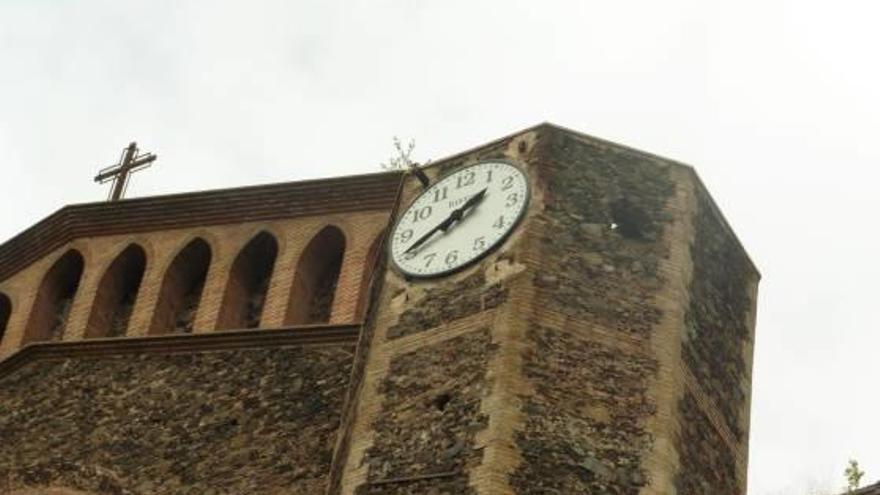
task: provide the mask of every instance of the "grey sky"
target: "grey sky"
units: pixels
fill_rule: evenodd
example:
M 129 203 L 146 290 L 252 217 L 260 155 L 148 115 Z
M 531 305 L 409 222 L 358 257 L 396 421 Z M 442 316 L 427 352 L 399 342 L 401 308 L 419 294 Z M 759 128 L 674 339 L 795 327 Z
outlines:
M 839 486 L 847 458 L 858 457 L 871 480 L 880 478 L 877 377 L 880 317 L 877 311 L 880 241 L 876 223 L 880 124 L 879 3 L 868 1 L 567 1 L 384 1 L 166 2 L 1 0 L 0 15 L 0 239 L 5 240 L 65 204 L 104 199 L 107 190 L 90 182 L 99 167 L 113 163 L 130 139 L 160 156 L 156 167 L 135 177 L 129 197 L 373 171 L 390 153 L 393 134 L 417 139 L 417 159 L 439 158 L 544 120 L 693 164 L 763 272 L 756 353 L 750 472 L 750 494 L 802 493 L 809 484 Z

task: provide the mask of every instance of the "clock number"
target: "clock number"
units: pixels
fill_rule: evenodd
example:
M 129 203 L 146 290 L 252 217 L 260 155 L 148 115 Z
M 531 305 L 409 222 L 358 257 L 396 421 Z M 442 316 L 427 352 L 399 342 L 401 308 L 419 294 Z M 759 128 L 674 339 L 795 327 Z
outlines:
M 424 220 L 430 217 L 432 213 L 432 207 L 429 205 L 419 209 L 413 211 L 414 217 L 413 222 L 414 224 L 420 220 Z
M 418 252 L 416 251 L 411 251 L 403 254 L 403 258 L 408 261 L 413 259 L 417 256 Z
M 503 179 L 502 180 L 502 191 L 510 189 L 513 186 L 514 178 L 513 176 L 508 176 Z
M 469 186 L 474 184 L 476 175 L 474 171 L 468 170 L 459 175 L 457 179 L 457 189 Z
M 474 251 L 480 251 L 486 248 L 486 242 L 484 237 L 482 236 L 481 236 L 474 239 L 474 243 L 473 248 Z
M 493 223 L 492 227 L 498 229 L 500 229 L 504 227 L 504 217 L 502 214 L 497 220 L 497 221 Z
M 510 207 L 514 205 L 519 201 L 519 197 L 518 193 L 514 192 L 510 194 L 509 194 L 507 198 L 507 202 L 505 204 L 506 207 Z
M 436 253 L 428 253 L 423 256 L 423 259 L 427 259 L 424 265 L 425 268 L 429 267 L 432 262 L 436 257 Z
M 400 235 L 400 239 L 402 243 L 407 243 L 413 236 L 413 231 L 412 229 L 408 229 L 403 231 Z
M 453 250 L 448 253 L 445 259 L 445 263 L 448 265 L 452 265 L 456 263 L 458 259 L 458 252 L 457 250 Z
M 490 169 L 488 170 L 487 171 L 487 178 L 486 183 L 491 183 L 492 181 L 492 175 L 493 171 L 494 170 Z
M 434 203 L 444 200 L 447 198 L 447 188 L 445 185 L 444 187 L 435 189 L 434 192 L 434 200 L 433 198 Z

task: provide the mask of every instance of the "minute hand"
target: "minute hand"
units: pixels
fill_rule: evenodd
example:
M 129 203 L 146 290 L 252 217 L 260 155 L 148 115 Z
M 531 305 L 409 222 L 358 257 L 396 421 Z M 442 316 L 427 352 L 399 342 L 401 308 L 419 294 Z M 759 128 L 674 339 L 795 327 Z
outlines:
M 410 246 L 404 253 L 408 253 L 416 249 L 423 244 L 429 239 L 438 231 L 446 232 L 452 225 L 463 217 L 464 212 L 480 203 L 485 195 L 487 189 L 485 188 L 479 192 L 465 202 L 462 206 L 452 211 L 447 218 L 442 221 L 441 223 L 430 230 Z

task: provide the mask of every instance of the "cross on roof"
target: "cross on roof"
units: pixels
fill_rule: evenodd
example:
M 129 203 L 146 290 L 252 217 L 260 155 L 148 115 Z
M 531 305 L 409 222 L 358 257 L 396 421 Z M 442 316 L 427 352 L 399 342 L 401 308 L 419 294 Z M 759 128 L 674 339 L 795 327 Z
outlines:
M 117 201 L 123 196 L 128 185 L 128 181 L 130 174 L 148 167 L 156 160 L 157 156 L 151 153 L 140 155 L 137 147 L 136 142 L 131 142 L 128 147 L 123 150 L 119 163 L 100 170 L 98 175 L 94 179 L 95 182 L 103 184 L 112 180 L 113 184 L 109 197 L 109 201 Z

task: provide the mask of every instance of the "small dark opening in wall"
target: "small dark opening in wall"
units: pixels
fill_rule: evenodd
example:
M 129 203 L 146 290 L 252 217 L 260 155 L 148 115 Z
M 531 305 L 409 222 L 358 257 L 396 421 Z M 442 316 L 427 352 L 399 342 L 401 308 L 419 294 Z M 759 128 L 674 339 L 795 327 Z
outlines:
M 200 238 L 196 238 L 180 251 L 166 271 L 162 285 L 160 289 L 159 298 L 149 333 L 156 334 L 175 332 L 180 333 L 192 333 L 195 319 L 212 257 L 211 249 L 207 242 Z
M 132 314 L 144 273 L 146 264 L 146 252 L 136 244 L 132 244 L 125 249 L 113 262 L 102 277 L 95 295 L 85 335 L 87 338 L 96 337 L 116 337 L 125 335 Z
M 630 239 L 644 239 L 650 227 L 650 220 L 645 212 L 625 198 L 624 198 L 611 203 L 611 212 L 612 220 L 610 228 L 624 237 Z
M 217 325 L 217 329 L 239 329 L 260 327 L 265 302 L 278 251 L 278 244 L 274 236 L 265 231 L 257 235 L 242 249 L 232 265 Z
M 320 231 L 309 243 L 300 257 L 296 268 L 285 320 L 285 325 L 294 325 L 320 323 L 326 323 L 331 320 L 333 304 L 344 258 L 346 242 L 345 237 L 341 230 L 334 226 L 327 226 Z
M 433 405 L 440 411 L 444 411 L 447 405 L 451 400 L 452 396 L 448 393 L 442 393 L 435 397 L 433 401 Z
M 75 250 L 70 250 L 61 257 L 50 269 L 43 278 L 31 311 L 31 315 L 25 333 L 25 342 L 61 340 L 66 327 L 75 295 L 78 289 L 84 266 L 84 260 L 81 254 Z

